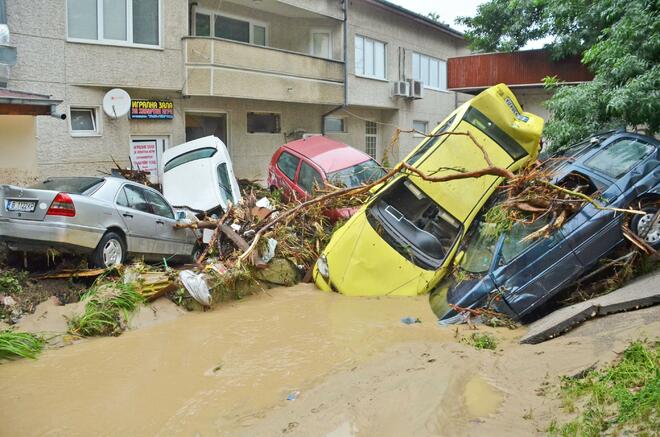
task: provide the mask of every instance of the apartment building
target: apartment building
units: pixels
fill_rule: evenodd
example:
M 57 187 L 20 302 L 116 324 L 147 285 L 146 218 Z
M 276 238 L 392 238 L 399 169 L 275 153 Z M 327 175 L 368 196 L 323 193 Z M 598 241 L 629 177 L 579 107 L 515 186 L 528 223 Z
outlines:
M 395 128 L 429 130 L 464 100 L 461 95 L 447 90 L 446 58 L 468 54 L 466 41 L 459 32 L 383 0 L 31 0 L 6 0 L 6 19 L 17 56 L 6 84 L 11 90 L 42 94 L 62 102 L 56 109 L 68 118 L 37 117 L 34 151 L 38 176 L 90 174 L 111 170 L 115 162 L 128 166 L 130 157 L 157 173 L 157 164 L 164 149 L 212 133 L 227 143 L 238 177 L 263 180 L 271 154 L 282 144 L 306 135 L 323 133 L 382 159 Z M 409 152 L 420 139 L 411 134 L 401 134 L 401 149 L 390 151 L 390 161 Z M 127 115 L 111 103 L 123 95 L 117 88 L 126 92 L 131 103 Z

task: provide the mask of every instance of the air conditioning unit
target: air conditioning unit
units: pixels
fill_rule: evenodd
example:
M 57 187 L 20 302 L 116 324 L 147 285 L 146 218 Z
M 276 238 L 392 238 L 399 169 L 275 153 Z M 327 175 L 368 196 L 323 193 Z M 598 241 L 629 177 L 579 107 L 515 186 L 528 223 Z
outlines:
M 409 80 L 409 97 L 413 99 L 422 99 L 423 97 L 423 83 L 420 81 L 413 80 Z
M 410 86 L 409 82 L 405 81 L 398 81 L 393 83 L 394 87 L 394 91 L 393 93 L 395 97 L 409 97 L 410 91 L 409 86 L 410 88 Z

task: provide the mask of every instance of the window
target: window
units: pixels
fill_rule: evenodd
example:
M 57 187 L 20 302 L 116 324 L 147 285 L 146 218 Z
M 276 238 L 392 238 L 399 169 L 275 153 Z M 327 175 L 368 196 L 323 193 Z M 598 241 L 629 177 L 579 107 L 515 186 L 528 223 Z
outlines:
M 197 10 L 194 15 L 194 23 L 193 27 L 195 36 L 210 36 L 263 46 L 267 46 L 267 28 L 265 23 L 256 22 L 246 19 L 238 17 L 216 14 L 211 11 L 201 10 Z
M 343 133 L 347 132 L 346 127 L 346 119 L 341 117 L 324 117 L 324 131 L 327 133 Z
M 370 159 L 362 163 L 340 170 L 328 174 L 328 179 L 331 184 L 340 187 L 355 187 L 368 184 L 382 178 L 386 173 L 384 169 L 375 161 Z
M 120 43 L 144 46 L 160 46 L 160 0 L 67 0 L 68 38 L 76 40 L 90 40 L 113 44 Z
M 99 130 L 97 114 L 97 108 L 78 108 L 70 107 L 70 126 L 71 134 L 75 136 L 79 136 L 98 135 L 100 131 Z
M 323 188 L 324 186 L 323 180 L 320 174 L 311 166 L 304 161 L 302 161 L 299 174 L 298 181 L 298 185 L 302 188 L 309 194 L 311 194 L 319 188 Z
M 275 113 L 262 113 L 248 112 L 247 117 L 247 133 L 281 133 L 280 122 L 280 115 Z
M 170 171 L 179 166 L 187 163 L 193 161 L 212 157 L 217 151 L 215 148 L 201 148 L 185 153 L 174 158 L 167 162 L 164 167 L 164 172 Z
M 443 209 L 408 179 L 402 177 L 381 196 L 369 206 L 367 217 L 371 225 L 383 238 L 390 245 L 409 261 L 425 269 L 434 270 L 441 266 L 443 261 L 455 243 L 460 233 L 461 223 Z
M 373 40 L 359 35 L 355 37 L 355 74 L 358 75 L 372 78 L 385 79 L 386 62 L 385 47 L 385 43 Z
M 464 120 L 483 132 L 508 153 L 516 161 L 527 155 L 527 152 L 512 138 L 502 130 L 477 109 L 471 106 L 467 111 L 464 117 Z
M 154 214 L 165 218 L 174 219 L 174 214 L 171 208 L 167 202 L 161 196 L 156 193 L 149 190 L 144 190 L 145 196 Z
M 312 31 L 311 42 L 311 55 L 326 58 L 331 58 L 331 32 L 327 31 Z
M 416 137 L 424 137 L 427 132 L 428 128 L 428 122 L 426 121 L 422 121 L 417 120 L 413 121 L 413 130 L 415 131 L 413 135 Z
M 367 154 L 376 160 L 377 148 L 377 123 L 370 121 L 366 121 L 365 126 L 365 150 Z
M 218 182 L 221 192 L 224 196 L 225 202 L 233 201 L 232 190 L 227 165 L 227 163 L 221 163 L 217 168 Z
M 412 61 L 413 65 L 413 79 L 422 82 L 425 88 L 435 89 L 436 90 L 446 90 L 447 86 L 447 74 L 446 61 L 424 55 L 417 53 L 413 53 Z
M 153 212 L 149 203 L 146 199 L 146 194 L 145 190 L 139 187 L 130 185 L 125 185 L 123 190 L 117 198 L 117 205 L 123 206 L 143 212 L 152 214 Z
M 601 172 L 613 178 L 620 178 L 651 153 L 656 147 L 637 139 L 628 138 L 614 142 L 606 146 L 592 157 L 585 162 L 585 165 L 593 169 Z
M 292 181 L 294 180 L 297 168 L 300 161 L 298 157 L 294 156 L 287 152 L 283 152 L 280 156 L 277 162 L 277 167 Z
M 417 149 L 413 155 L 406 162 L 411 165 L 418 161 L 431 147 L 437 144 L 440 144 L 441 142 L 447 136 L 436 136 L 439 134 L 443 132 L 447 131 L 454 121 L 457 116 L 453 115 L 437 130 L 434 137 L 427 137 L 426 141 L 421 144 Z

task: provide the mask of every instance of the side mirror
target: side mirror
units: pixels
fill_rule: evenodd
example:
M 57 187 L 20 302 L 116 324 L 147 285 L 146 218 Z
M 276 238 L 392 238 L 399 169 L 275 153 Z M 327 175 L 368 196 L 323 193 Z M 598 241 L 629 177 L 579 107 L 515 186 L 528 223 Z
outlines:
M 461 250 L 455 256 L 453 262 L 454 265 L 457 266 L 460 264 L 465 255 L 465 251 Z

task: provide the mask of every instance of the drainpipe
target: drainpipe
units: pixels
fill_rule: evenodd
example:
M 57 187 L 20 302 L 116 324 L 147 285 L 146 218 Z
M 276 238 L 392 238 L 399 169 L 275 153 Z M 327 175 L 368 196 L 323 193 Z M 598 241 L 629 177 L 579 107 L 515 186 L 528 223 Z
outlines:
M 343 20 L 343 51 L 344 73 L 344 98 L 343 104 L 336 107 L 325 113 L 321 117 L 321 134 L 325 136 L 325 118 L 339 110 L 348 106 L 348 58 L 347 54 L 348 48 L 348 0 L 339 0 L 342 2 Z

